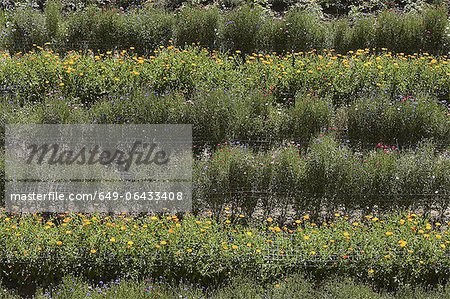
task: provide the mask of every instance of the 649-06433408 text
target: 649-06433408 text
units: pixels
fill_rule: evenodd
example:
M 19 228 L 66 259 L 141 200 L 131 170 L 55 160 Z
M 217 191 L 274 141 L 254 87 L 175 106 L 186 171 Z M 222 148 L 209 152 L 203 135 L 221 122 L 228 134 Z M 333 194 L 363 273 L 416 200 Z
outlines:
M 184 199 L 183 192 L 161 191 L 128 192 L 100 192 L 96 191 L 91 193 L 66 193 L 55 191 L 54 192 L 40 193 L 33 192 L 29 193 L 14 193 L 10 194 L 10 200 L 13 201 L 86 201 L 115 201 L 119 200 L 134 201 L 180 201 Z

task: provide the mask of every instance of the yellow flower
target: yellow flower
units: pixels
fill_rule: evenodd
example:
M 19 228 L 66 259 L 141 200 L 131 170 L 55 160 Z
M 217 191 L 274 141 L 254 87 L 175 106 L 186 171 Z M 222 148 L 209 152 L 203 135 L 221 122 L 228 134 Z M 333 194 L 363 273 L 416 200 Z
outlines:
M 303 239 L 305 240 L 309 240 L 310 238 L 310 236 L 308 235 L 304 235 Z
M 403 248 L 404 247 L 408 244 L 407 243 L 405 240 L 399 240 L 398 242 L 399 246 Z
M 250 232 L 246 232 L 246 233 L 248 236 L 252 236 L 252 232 L 248 231 Z
M 270 217 L 266 219 L 268 221 L 266 222 L 270 222 L 269 223 L 273 221 L 273 218 Z
M 372 268 L 368 270 L 369 275 L 370 274 L 373 274 L 375 272 L 374 269 L 373 270 Z
M 310 216 L 308 215 L 304 215 L 303 218 L 305 220 L 309 220 L 310 218 Z
M 384 234 L 387 236 L 392 236 L 393 234 L 393 232 L 389 231 L 388 231 Z
M 189 253 L 191 253 L 193 250 L 190 248 L 188 248 L 187 251 Z
M 247 243 L 247 245 L 246 243 L 247 247 L 252 247 L 252 243 Z
M 95 254 L 97 251 L 98 250 L 92 249 L 90 251 L 91 254 Z
M 65 85 L 62 81 L 60 84 L 59 82 L 59 86 L 61 86 L 61 87 Z
M 128 241 L 127 244 L 129 246 L 131 246 L 135 243 L 132 241 Z
M 236 245 L 232 245 L 232 249 L 236 250 L 237 248 L 238 250 L 238 246 Z
M 167 242 L 163 240 L 163 241 L 160 242 L 161 245 L 166 245 L 167 243 Z
M 63 244 L 62 241 L 58 241 L 57 240 L 56 245 L 61 246 Z
M 116 242 L 116 239 L 113 237 L 111 237 L 110 240 L 110 242 Z
M 446 246 L 445 244 L 441 244 L 440 246 L 443 250 L 444 248 L 445 250 Z
M 316 255 L 316 252 L 315 251 L 311 251 L 310 254 L 312 255 Z

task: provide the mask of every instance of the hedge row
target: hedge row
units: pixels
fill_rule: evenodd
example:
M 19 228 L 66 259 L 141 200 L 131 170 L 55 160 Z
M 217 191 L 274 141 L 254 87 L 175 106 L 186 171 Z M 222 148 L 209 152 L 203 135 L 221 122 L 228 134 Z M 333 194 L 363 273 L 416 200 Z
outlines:
M 265 152 L 254 153 L 245 147 L 221 147 L 211 154 L 198 157 L 193 164 L 193 210 L 197 213 L 210 209 L 216 216 L 226 208 L 231 208 L 234 213 L 242 213 L 246 215 L 280 213 L 283 220 L 287 214 L 309 211 L 316 216 L 339 208 L 352 209 L 361 209 L 372 208 L 382 211 L 399 209 L 416 208 L 443 213 L 450 205 L 450 160 L 447 152 L 437 154 L 430 144 L 421 145 L 416 151 L 399 151 L 395 146 L 379 144 L 374 150 L 362 153 L 353 151 L 337 142 L 328 135 L 319 138 L 307 149 L 300 150 L 296 147 L 287 147 Z
M 316 215 L 341 207 L 351 209 L 377 208 L 381 210 L 390 210 L 420 207 L 428 211 L 434 210 L 442 212 L 450 206 L 450 159 L 445 155 L 436 154 L 431 146 L 423 145 L 415 152 L 405 152 L 399 153 L 395 146 L 379 144 L 376 149 L 365 153 L 353 152 L 329 137 L 325 136 L 317 139 L 307 150 L 300 153 L 295 147 L 284 148 L 264 153 L 253 154 L 248 149 L 229 147 L 220 148 L 206 160 L 201 160 L 195 164 L 194 177 L 194 209 L 202 210 L 206 208 L 218 213 L 227 207 L 248 215 L 258 212 L 268 214 L 277 211 L 284 217 L 288 212 L 310 211 Z
M 341 19 L 330 21 L 323 21 L 316 14 L 295 9 L 291 10 L 282 18 L 274 18 L 261 9 L 244 6 L 230 12 L 221 12 L 216 8 L 197 8 L 187 7 L 176 13 L 150 9 L 131 11 L 127 13 L 100 9 L 93 7 L 65 15 L 61 15 L 59 3 L 50 2 L 43 13 L 28 8 L 15 10 L 12 14 L 6 14 L 3 18 L 4 27 L 2 37 L 2 46 L 12 52 L 31 50 L 33 44 L 41 45 L 50 41 L 54 49 L 60 51 L 71 49 L 99 49 L 103 51 L 133 47 L 141 53 L 148 53 L 162 45 L 168 45 L 172 39 L 178 47 L 199 43 L 205 47 L 225 51 L 241 50 L 245 53 L 260 52 L 275 52 L 307 51 L 314 49 L 333 48 L 340 52 L 365 48 L 386 48 L 398 52 L 412 53 L 422 51 L 432 53 L 445 53 L 449 51 L 447 9 L 440 7 L 426 9 L 419 13 L 398 14 L 387 10 L 378 16 L 364 16 L 353 19 Z
M 2 213 L 0 220 L 1 239 L 0 266 L 3 282 L 13 283 L 22 288 L 29 286 L 45 286 L 69 275 L 75 275 L 96 281 L 123 278 L 139 279 L 164 277 L 167 281 L 183 281 L 214 285 L 244 275 L 262 283 L 282 278 L 294 273 L 307 273 L 318 279 L 338 275 L 347 275 L 388 289 L 407 284 L 444 284 L 448 282 L 450 262 L 449 253 L 450 240 L 447 225 L 417 214 L 383 216 L 369 215 L 351 219 L 339 213 L 329 221 L 322 223 L 313 223 L 307 214 L 294 220 L 288 226 L 279 227 L 269 218 L 256 226 L 243 225 L 249 219 L 240 217 L 237 224 L 230 224 L 229 215 L 217 221 L 210 218 L 197 218 L 187 215 L 181 220 L 175 216 L 147 216 L 134 218 L 127 216 L 114 217 L 94 215 L 62 215 L 50 219 L 35 215 L 12 217 Z
M 361 283 L 347 277 L 330 278 L 320 282 L 321 286 L 317 287 L 316 281 L 312 281 L 301 274 L 288 276 L 283 279 L 262 285 L 259 281 L 251 277 L 236 277 L 217 287 L 209 285 L 205 286 L 183 282 L 166 282 L 163 277 L 151 281 L 147 280 L 139 281 L 116 279 L 112 281 L 89 282 L 77 277 L 64 277 L 58 285 L 53 285 L 43 289 L 37 289 L 34 299 L 46 299 L 50 297 L 54 299 L 83 299 L 87 297 L 94 299 L 114 298 L 119 299 L 147 299 L 151 296 L 156 296 L 163 299 L 190 298 L 219 299 L 233 298 L 238 299 L 252 298 L 257 299 L 269 298 L 274 299 L 297 298 L 314 299 L 318 298 L 353 299 L 442 299 L 450 296 L 450 287 L 440 285 L 430 290 L 420 286 L 402 286 L 393 292 L 389 290 L 374 290 L 370 283 Z M 8 290 L 0 287 L 0 295 L 4 299 L 21 299 L 20 295 L 26 293 L 20 290 Z
M 259 6 L 266 9 L 270 9 L 274 12 L 284 12 L 290 8 L 301 8 L 313 12 L 334 15 L 365 13 L 373 13 L 388 9 L 404 12 L 419 11 L 431 4 L 440 5 L 444 4 L 445 0 L 395 0 L 391 1 L 375 0 L 370 1 L 328 0 L 306 0 L 302 1 L 288 0 L 274 0 L 260 1 L 238 0 L 163 0 L 155 2 L 149 2 L 142 0 L 112 0 L 107 2 L 95 0 L 63 0 L 61 7 L 63 11 L 77 11 L 93 5 L 103 8 L 114 8 L 122 10 L 127 10 L 149 6 L 171 10 L 178 9 L 181 7 L 193 5 L 198 6 L 205 6 L 216 5 L 223 9 L 236 8 L 247 4 Z M 50 1 L 44 0 L 5 0 L 0 3 L 0 8 L 9 10 L 26 6 L 31 7 L 43 11 Z
M 104 100 L 87 107 L 72 98 L 66 99 L 56 95 L 50 96 L 41 103 L 30 103 L 24 104 L 19 101 L 0 102 L 1 115 L 0 124 L 17 123 L 92 123 L 141 124 L 153 123 L 192 124 L 194 145 L 201 148 L 215 146 L 226 141 L 265 148 L 290 142 L 294 142 L 302 146 L 307 146 L 312 138 L 321 133 L 333 132 L 333 135 L 354 148 L 372 148 L 379 142 L 395 145 L 402 148 L 415 147 L 418 142 L 425 139 L 433 140 L 439 148 L 444 148 L 450 144 L 450 119 L 447 109 L 435 101 L 424 98 L 406 98 L 395 101 L 388 100 L 385 95 L 360 99 L 345 107 L 337 107 L 328 99 L 321 99 L 311 96 L 296 96 L 294 105 L 286 106 L 279 105 L 272 96 L 266 96 L 262 93 L 245 94 L 226 92 L 218 90 L 207 93 L 195 93 L 188 102 L 183 96 L 175 94 L 160 96 L 140 92 Z

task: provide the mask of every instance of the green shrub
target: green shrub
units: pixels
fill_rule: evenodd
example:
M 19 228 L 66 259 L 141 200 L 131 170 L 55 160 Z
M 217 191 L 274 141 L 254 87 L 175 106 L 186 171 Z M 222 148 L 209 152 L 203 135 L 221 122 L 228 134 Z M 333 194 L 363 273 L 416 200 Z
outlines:
M 248 6 L 243 6 L 238 9 L 223 15 L 221 27 L 222 42 L 221 42 L 223 50 L 229 50 L 233 51 L 238 50 L 244 53 L 251 53 L 257 51 L 257 46 L 259 33 L 263 25 L 266 21 L 266 17 L 263 11 L 258 8 L 251 8 Z
M 48 37 L 46 27 L 46 21 L 44 15 L 36 11 L 29 8 L 24 8 L 15 10 L 10 19 L 10 20 L 5 29 L 4 43 L 7 50 L 13 53 L 22 51 L 29 51 L 33 49 L 33 45 L 42 45 L 48 41 Z
M 297 52 L 302 51 L 308 51 L 312 49 L 320 49 L 327 48 L 326 39 L 328 27 L 325 23 L 321 22 L 319 18 L 312 14 L 307 14 L 306 12 L 295 10 L 291 10 L 285 15 L 286 29 L 288 40 L 289 50 Z
M 350 45 L 352 41 L 352 31 L 350 27 L 347 19 L 339 19 L 334 22 L 333 23 L 333 33 L 332 35 L 333 39 L 332 44 L 334 49 L 338 52 L 346 52 L 350 49 Z
M 218 33 L 219 17 L 219 10 L 214 7 L 202 9 L 203 8 L 198 8 L 184 7 L 177 16 L 174 30 L 175 32 L 175 41 L 177 45 L 181 47 L 195 43 L 208 48 L 212 49 L 216 47 L 216 42 Z
M 60 36 L 63 25 L 62 24 L 61 7 L 61 3 L 54 1 L 47 1 L 44 13 L 45 15 L 45 24 L 47 32 L 48 37 L 53 41 L 59 41 L 61 37 Z
M 110 10 L 103 11 L 95 7 L 90 6 L 85 10 L 74 12 L 67 20 L 67 28 L 66 47 L 69 49 L 91 49 L 104 51 L 113 49 L 118 46 L 121 47 L 120 40 L 116 37 L 121 36 L 120 19 L 119 15 L 117 13 Z
M 288 49 L 288 34 L 286 26 L 286 21 L 283 19 L 273 19 L 264 23 L 261 28 L 258 38 L 258 48 L 260 51 L 271 52 L 275 52 L 279 54 L 285 53 Z
M 435 101 L 421 98 L 415 98 L 411 96 L 404 96 L 399 101 L 393 102 L 384 98 L 376 100 L 370 99 L 357 101 L 351 105 L 348 111 L 348 135 L 353 142 L 371 143 L 374 144 L 380 142 L 394 145 L 398 144 L 407 145 L 415 144 L 424 139 L 433 139 L 440 144 L 448 144 L 450 140 L 450 121 L 447 115 L 447 109 L 443 107 Z
M 137 53 L 145 53 L 149 54 L 160 46 L 168 46 L 174 34 L 173 32 L 174 28 L 175 19 L 173 15 L 165 11 L 153 9 L 142 9 L 144 10 L 133 11 L 128 14 L 121 16 L 121 22 L 120 31 L 117 37 L 121 42 L 120 46 L 125 48 L 134 47 Z
M 426 9 L 419 14 L 415 13 L 409 13 L 400 16 L 392 12 L 386 11 L 381 14 L 377 19 L 376 34 L 375 43 L 378 48 L 387 48 L 399 52 L 407 52 L 411 53 L 421 51 L 428 51 L 432 53 L 440 53 L 443 47 L 444 39 L 446 31 L 446 27 L 448 23 L 446 10 L 442 8 L 435 8 L 431 9 Z M 395 45 L 391 42 L 395 40 Z
M 358 19 L 355 21 L 351 30 L 351 35 L 348 48 L 347 50 L 364 49 L 373 47 L 373 41 L 375 34 L 375 27 L 376 21 L 374 17 L 368 16 L 370 17 L 365 17 Z
M 234 102 L 231 95 L 227 95 L 220 91 L 213 91 L 210 93 L 201 94 L 194 96 L 191 103 L 185 104 L 186 108 L 185 119 L 186 123 L 190 123 L 193 124 L 194 140 L 200 141 L 200 144 L 207 144 L 214 146 L 225 141 L 232 134 L 230 131 L 233 124 L 233 113 L 235 110 L 233 103 Z
M 297 96 L 294 106 L 286 109 L 283 109 L 278 121 L 279 123 L 279 137 L 286 139 L 290 139 L 302 143 L 307 143 L 312 136 L 317 136 L 319 132 L 320 132 L 332 126 L 332 116 L 333 108 L 331 103 L 326 100 L 321 100 L 311 97 L 307 97 Z
M 432 8 L 424 10 L 421 16 L 423 20 L 424 31 L 422 33 L 423 35 L 422 50 L 427 51 L 431 53 L 440 53 L 442 50 L 445 37 L 446 38 L 448 23 L 449 25 L 447 10 L 445 7 L 440 7 L 436 9 Z

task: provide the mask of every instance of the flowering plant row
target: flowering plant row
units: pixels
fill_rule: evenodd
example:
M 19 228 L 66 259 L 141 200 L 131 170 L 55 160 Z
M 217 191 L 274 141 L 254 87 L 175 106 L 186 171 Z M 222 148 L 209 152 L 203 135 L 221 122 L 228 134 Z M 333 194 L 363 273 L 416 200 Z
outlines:
M 446 99 L 450 91 L 450 66 L 447 56 L 434 57 L 427 53 L 410 55 L 400 54 L 394 55 L 390 52 L 384 52 L 378 55 L 373 54 L 367 49 L 351 51 L 346 55 L 336 54 L 333 50 L 321 52 L 297 52 L 282 56 L 255 53 L 244 56 L 238 51 L 232 55 L 218 52 L 211 53 L 201 48 L 178 49 L 171 46 L 166 48 L 162 47 L 149 56 L 139 56 L 133 53 L 134 48 L 117 52 L 95 53 L 91 51 L 84 55 L 77 52 L 69 52 L 61 55 L 48 51 L 41 50 L 31 53 L 13 55 L 4 52 L 0 59 L 0 79 L 3 96 L 22 100 L 41 101 L 50 95 L 56 95 L 66 98 L 78 99 L 87 104 L 116 95 L 122 96 L 133 91 L 142 89 L 146 92 L 163 95 L 169 92 L 182 93 L 188 100 L 194 92 L 218 90 L 246 93 L 250 91 L 261 91 L 268 95 L 273 95 L 278 102 L 288 105 L 297 94 L 304 95 L 310 94 L 321 98 L 329 96 L 335 104 L 342 105 L 351 102 L 361 94 L 382 92 L 394 99 L 425 94 L 438 99 Z
M 255 54 L 247 57 L 243 63 L 238 56 L 228 56 L 218 53 L 209 54 L 199 49 L 181 51 L 170 47 L 147 58 L 123 52 L 85 55 L 70 53 L 64 57 L 45 51 L 17 57 L 6 54 L 0 64 L 0 75 L 4 100 L 0 104 L 2 108 L 2 123 L 20 122 L 53 123 L 192 123 L 195 145 L 222 143 L 226 140 L 251 141 L 263 141 L 270 144 L 291 141 L 306 143 L 320 132 L 334 130 L 343 139 L 354 145 L 362 144 L 372 146 L 379 142 L 401 145 L 413 145 L 425 138 L 432 138 L 438 144 L 448 146 L 450 131 L 450 121 L 446 96 L 450 89 L 450 71 L 446 57 L 437 59 L 430 56 L 413 56 L 371 55 L 366 50 L 344 56 L 330 52 L 324 55 L 312 53 L 281 56 Z
M 202 217 L 166 215 L 133 217 L 125 215 L 111 216 L 72 214 L 59 215 L 51 218 L 35 215 L 24 216 L 1 214 L 0 219 L 1 246 L 0 265 L 3 280 L 25 285 L 29 284 L 46 285 L 66 275 L 77 274 L 89 279 L 106 280 L 121 277 L 136 278 L 164 276 L 169 279 L 184 279 L 199 282 L 218 282 L 243 274 L 253 277 L 262 282 L 279 278 L 292 273 L 328 274 L 345 274 L 386 287 L 407 283 L 445 283 L 448 279 L 450 238 L 448 232 L 448 223 L 416 214 L 352 216 L 337 212 L 330 220 L 314 222 L 307 213 L 293 219 L 284 226 L 278 226 L 271 217 L 259 219 L 248 219 L 243 215 L 232 217 L 229 209 L 225 211 L 218 220 Z

